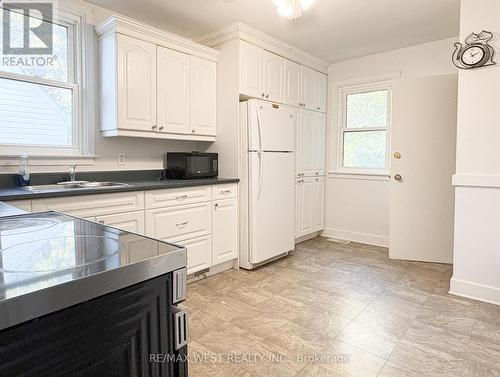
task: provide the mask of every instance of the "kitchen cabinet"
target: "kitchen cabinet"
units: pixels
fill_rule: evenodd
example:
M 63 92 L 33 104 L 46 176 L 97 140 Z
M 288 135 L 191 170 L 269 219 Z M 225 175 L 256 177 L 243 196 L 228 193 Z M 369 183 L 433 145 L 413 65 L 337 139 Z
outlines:
M 212 207 L 212 230 L 213 234 L 212 239 L 212 260 L 214 264 L 218 264 L 224 262 L 237 258 L 238 248 L 238 220 L 237 199 L 235 198 L 214 201 Z
M 212 265 L 212 256 L 211 249 L 212 251 L 211 235 L 200 237 L 184 241 L 178 242 L 179 245 L 186 247 L 187 253 L 187 275 L 192 274 L 196 272 L 210 268 Z
M 271 101 L 280 103 L 284 103 L 284 69 L 285 59 L 275 54 L 265 51 L 264 58 L 265 63 L 264 66 L 264 87 L 265 99 Z
M 124 35 L 116 34 L 117 54 L 117 75 L 118 124 L 124 129 L 139 131 L 149 131 L 156 126 L 156 75 L 157 71 L 156 64 L 156 45 L 152 43 L 147 42 Z M 108 76 L 103 76 L 104 80 Z
M 190 75 L 190 132 L 195 135 L 216 136 L 216 99 L 217 77 L 217 63 L 193 56 L 191 56 Z
M 301 68 L 301 93 L 302 91 L 301 105 L 307 109 L 314 110 L 314 101 L 315 71 L 307 67 L 303 66 Z
M 240 93 L 251 97 L 262 98 L 265 96 L 264 89 L 264 57 L 265 53 L 263 49 L 247 42 L 241 41 L 240 44 Z
M 327 109 L 327 88 L 328 82 L 327 84 L 328 79 L 327 75 L 315 71 L 313 78 L 313 98 L 312 109 L 321 112 L 326 113 Z
M 301 84 L 302 78 L 301 65 L 294 62 L 285 58 L 284 70 L 285 68 L 285 98 L 284 102 L 285 104 L 298 107 L 302 101 L 302 93 Z
M 321 176 L 325 175 L 325 156 L 326 134 L 326 114 L 308 110 L 300 110 L 299 122 L 296 126 L 296 177 Z
M 313 231 L 320 231 L 324 229 L 325 217 L 325 177 L 316 177 L 314 184 L 314 216 Z
M 136 22 L 130 25 L 130 20 L 117 16 L 113 16 L 95 27 L 99 37 L 100 107 L 100 124 L 102 136 L 107 137 L 119 136 L 200 141 L 215 141 L 216 133 L 216 104 L 218 51 Z
M 107 225 L 118 228 L 125 231 L 141 234 L 144 234 L 145 229 L 144 224 L 145 224 L 144 217 L 144 211 L 138 211 L 136 212 L 122 213 L 118 214 L 102 216 L 96 216 L 94 221 L 102 224 Z
M 157 51 L 158 99 L 158 125 L 152 126 L 152 131 L 186 134 L 190 132 L 189 117 L 190 91 L 189 79 L 190 81 L 190 56 L 186 54 L 182 53 L 162 47 L 158 47 Z

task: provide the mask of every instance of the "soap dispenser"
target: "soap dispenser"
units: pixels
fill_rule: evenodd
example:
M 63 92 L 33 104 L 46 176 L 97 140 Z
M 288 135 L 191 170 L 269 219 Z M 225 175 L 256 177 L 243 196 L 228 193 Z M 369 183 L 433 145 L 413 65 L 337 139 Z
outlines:
M 28 157 L 27 155 L 22 155 L 20 161 L 19 169 L 17 174 L 16 175 L 16 185 L 20 187 L 26 186 L 29 185 L 30 181 L 30 171 Z

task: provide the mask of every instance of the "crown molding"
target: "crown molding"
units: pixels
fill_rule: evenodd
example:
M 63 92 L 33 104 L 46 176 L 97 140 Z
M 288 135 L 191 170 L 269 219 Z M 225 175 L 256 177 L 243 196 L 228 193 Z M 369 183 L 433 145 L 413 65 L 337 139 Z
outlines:
M 113 34 L 118 33 L 123 34 L 162 46 L 167 48 L 172 49 L 209 60 L 217 62 L 220 54 L 217 50 L 195 42 L 192 40 L 151 26 L 137 21 L 130 18 L 118 15 L 113 15 L 108 18 L 96 26 L 95 30 L 100 40 L 101 39 Z
M 331 63 L 327 62 L 276 38 L 269 35 L 241 22 L 237 22 L 225 27 L 217 30 L 197 39 L 196 42 L 212 47 L 216 46 L 231 40 L 240 39 L 258 46 L 264 49 L 298 63 L 309 67 L 326 74 Z

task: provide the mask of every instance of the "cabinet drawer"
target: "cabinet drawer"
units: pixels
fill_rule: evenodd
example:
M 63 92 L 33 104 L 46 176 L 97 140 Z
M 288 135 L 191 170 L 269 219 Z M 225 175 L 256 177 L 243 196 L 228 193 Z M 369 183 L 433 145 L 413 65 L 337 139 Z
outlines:
M 187 273 L 188 275 L 201 270 L 211 267 L 212 263 L 211 258 L 211 236 L 206 236 L 179 242 L 176 243 L 186 247 L 187 253 Z
M 51 198 L 33 200 L 32 206 L 33 210 L 37 212 L 51 210 L 58 211 L 75 216 L 87 218 L 89 217 L 119 213 L 130 212 L 144 209 L 144 192 L 127 192 L 125 193 L 102 194 L 79 196 Z
M 9 205 L 25 211 L 31 211 L 31 200 L 15 200 L 13 201 L 6 201 L 5 203 Z
M 217 200 L 221 199 L 237 197 L 238 190 L 238 186 L 237 183 L 233 183 L 235 184 L 228 184 L 216 185 L 212 186 L 212 200 Z
M 211 186 L 201 186 L 201 187 L 170 189 L 168 189 L 149 191 L 145 193 L 145 197 L 146 209 L 149 209 L 165 207 L 202 202 L 211 200 Z
M 99 223 L 107 225 L 126 231 L 135 233 L 144 234 L 144 211 L 139 211 L 135 212 L 125 213 L 110 215 L 102 216 L 98 216 L 94 219 Z
M 164 209 L 146 210 L 146 235 L 155 238 L 172 242 L 180 241 L 196 237 L 207 235 L 211 233 L 211 202 L 202 203 L 179 206 Z

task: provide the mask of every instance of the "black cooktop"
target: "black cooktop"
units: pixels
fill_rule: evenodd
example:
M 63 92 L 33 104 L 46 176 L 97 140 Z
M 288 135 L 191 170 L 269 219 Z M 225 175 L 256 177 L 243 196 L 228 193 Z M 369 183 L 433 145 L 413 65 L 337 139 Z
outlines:
M 159 258 L 169 253 L 177 252 L 182 248 L 164 242 L 89 221 L 54 212 L 42 212 L 0 218 L 0 304 L 14 298 L 93 276 L 153 259 L 153 263 L 148 264 L 150 270 L 155 268 L 154 258 Z M 142 278 L 153 277 L 146 275 L 144 265 L 139 269 L 130 269 L 129 274 L 144 274 Z M 177 261 L 182 259 L 170 259 L 171 263 L 175 260 L 176 264 L 172 268 L 182 267 Z M 165 271 L 147 272 L 152 275 Z

